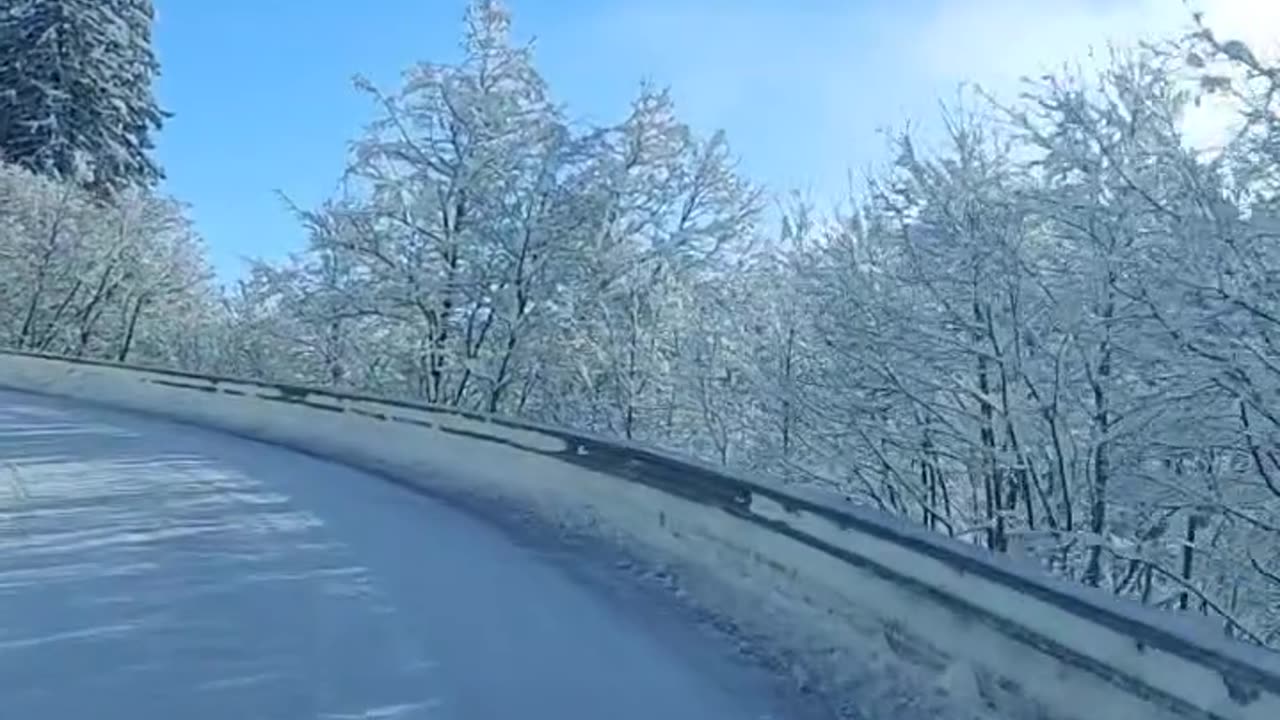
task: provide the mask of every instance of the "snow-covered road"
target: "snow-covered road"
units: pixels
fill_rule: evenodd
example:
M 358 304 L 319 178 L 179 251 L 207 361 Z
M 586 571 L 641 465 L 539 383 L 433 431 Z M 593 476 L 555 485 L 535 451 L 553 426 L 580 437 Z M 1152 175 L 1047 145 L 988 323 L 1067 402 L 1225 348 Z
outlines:
M 348 468 L 220 434 L 23 394 L 0 392 L 0 718 L 157 720 L 336 718 L 747 720 L 788 715 L 760 671 L 741 663 L 677 612 L 640 612 L 565 571 L 563 558 L 515 543 L 491 526 L 448 506 Z

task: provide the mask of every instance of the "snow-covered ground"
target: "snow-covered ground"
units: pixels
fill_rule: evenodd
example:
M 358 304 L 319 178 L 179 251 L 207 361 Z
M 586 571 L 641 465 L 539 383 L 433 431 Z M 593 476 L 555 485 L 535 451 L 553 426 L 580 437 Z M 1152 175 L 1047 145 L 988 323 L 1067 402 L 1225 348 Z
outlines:
M 791 715 L 757 669 L 737 660 L 676 613 L 622 607 L 534 547 L 522 547 L 474 517 L 348 468 L 208 431 L 6 391 L 0 398 L 0 716 L 16 718 L 119 718 L 133 720 L 224 718 L 477 718 L 750 720 Z
M 0 352 L 0 386 L 145 414 L 149 421 L 38 401 L 35 405 L 134 429 L 166 417 L 288 447 L 380 474 L 409 491 L 393 491 L 365 473 L 323 470 L 323 483 L 307 479 L 314 464 L 277 449 L 283 472 L 263 471 L 264 451 L 253 450 L 247 475 L 284 495 L 346 545 L 348 531 L 332 533 L 375 493 L 388 493 L 399 504 L 439 497 L 501 527 L 516 564 L 543 568 L 620 621 L 643 628 L 644 643 L 672 655 L 654 663 L 681 665 L 680 678 L 701 677 L 700 687 L 725 689 L 752 708 L 728 710 L 730 717 L 759 717 L 754 708 L 785 706 L 776 716 L 906 720 L 979 717 L 1124 719 L 1194 717 L 1270 720 L 1280 717 L 1280 671 L 1272 655 L 1224 640 L 1216 631 L 1044 577 L 1037 568 L 993 559 L 912 526 L 753 481 L 721 476 L 675 460 L 644 460 L 651 453 L 537 428 L 367 397 Z M 482 672 L 455 671 L 512 696 L 490 677 L 520 677 L 518 688 L 605 687 L 589 660 L 561 662 L 562 646 L 596 630 L 576 617 L 541 644 L 520 639 L 533 674 L 498 651 L 475 651 L 466 636 L 456 643 Z M 441 531 L 420 539 L 421 527 L 382 541 L 356 558 L 374 570 L 372 558 L 398 558 L 459 534 Z M 540 585 L 505 581 L 486 593 L 458 594 L 460 604 L 495 595 L 551 613 Z M 641 697 L 684 697 L 643 672 L 623 668 L 621 684 Z M 259 448 L 203 431 L 191 447 L 225 465 L 233 448 Z M 632 700 L 624 691 L 607 714 L 626 708 L 680 717 Z M 172 438 L 192 433 L 161 423 L 146 432 Z M 427 521 L 443 509 L 430 502 L 433 512 L 412 512 L 412 524 Z M 504 603 L 474 615 L 488 619 L 511 611 Z M 13 486 L 14 503 L 29 494 L 22 479 Z M 458 717 L 487 717 L 454 702 Z M 573 710 L 590 717 L 593 709 L 574 698 Z M 579 610 L 566 604 L 553 611 L 571 616 Z M 548 715 L 537 706 L 517 718 Z M 515 712 L 503 704 L 499 718 Z

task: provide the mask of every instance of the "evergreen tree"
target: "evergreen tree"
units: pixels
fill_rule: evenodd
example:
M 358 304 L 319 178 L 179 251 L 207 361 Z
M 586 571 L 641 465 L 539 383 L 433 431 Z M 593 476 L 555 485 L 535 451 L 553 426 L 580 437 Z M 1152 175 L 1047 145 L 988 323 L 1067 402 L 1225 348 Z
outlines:
M 150 155 L 152 131 L 160 129 L 165 115 L 157 106 L 150 87 L 159 69 L 150 46 L 150 29 L 153 18 L 152 0 L 19 0 L 0 12 L 0 157 L 43 174 L 69 179 L 106 195 L 130 186 L 150 186 L 163 175 Z

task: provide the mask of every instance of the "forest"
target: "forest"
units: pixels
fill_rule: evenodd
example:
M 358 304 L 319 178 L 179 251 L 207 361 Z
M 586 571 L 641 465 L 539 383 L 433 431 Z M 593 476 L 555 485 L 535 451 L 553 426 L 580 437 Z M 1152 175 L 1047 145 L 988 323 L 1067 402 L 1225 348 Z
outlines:
M 167 119 L 148 89 L 159 65 L 150 48 L 150 0 L 40 0 L 0 18 L 0 339 L 9 348 L 353 390 L 542 421 L 665 448 L 729 467 L 829 490 L 991 552 L 1032 558 L 1048 572 L 1151 606 L 1200 615 L 1242 641 L 1280 649 L 1280 68 L 1189 14 L 1186 35 L 1114 50 L 1097 68 L 1028 78 L 1017 98 L 995 98 L 975 88 L 943 112 L 938 137 L 899 133 L 889 139 L 892 162 L 832 208 L 743 175 L 725 134 L 695 132 L 660 86 L 641 85 L 620 123 L 588 127 L 573 121 L 538 72 L 532 47 L 514 39 L 511 14 L 496 0 L 472 0 L 461 25 L 461 61 L 408 67 L 394 88 L 355 83 L 369 102 L 369 125 L 350 145 L 341 191 L 320 206 L 292 208 L 310 239 L 285 262 L 256 262 L 229 288 L 219 284 L 181 200 L 161 194 L 150 141 Z M 1186 138 L 1185 116 L 1203 102 L 1230 114 L 1230 130 L 1214 148 L 1193 148 Z

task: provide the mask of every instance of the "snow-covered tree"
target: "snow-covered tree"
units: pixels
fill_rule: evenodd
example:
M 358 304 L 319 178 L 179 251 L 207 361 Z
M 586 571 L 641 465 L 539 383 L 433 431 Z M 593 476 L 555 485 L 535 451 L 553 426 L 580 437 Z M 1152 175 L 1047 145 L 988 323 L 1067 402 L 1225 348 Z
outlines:
M 509 16 L 497 2 L 476 2 L 467 11 L 463 61 L 456 65 L 420 64 L 407 71 L 401 89 L 388 95 L 362 80 L 359 85 L 379 106 L 379 115 L 365 136 L 357 141 L 348 175 L 353 198 L 304 215 L 312 230 L 311 261 L 346 273 L 345 307 L 329 306 L 329 319 L 311 318 L 326 324 L 339 317 L 371 319 L 390 337 L 386 371 L 400 378 L 398 389 L 432 402 L 500 407 L 519 383 L 521 346 L 532 328 L 529 319 L 550 254 L 546 249 L 564 230 L 558 200 L 561 171 L 573 153 L 570 141 L 531 61 L 530 48 L 517 45 L 509 38 Z
M 676 116 L 673 102 L 667 92 L 644 86 L 633 104 L 630 115 L 619 125 L 594 131 L 585 140 L 588 160 L 569 188 L 583 226 L 561 256 L 558 327 L 564 332 L 556 344 L 575 349 L 576 396 L 589 398 L 590 423 L 629 438 L 655 435 L 670 416 L 668 379 L 679 339 L 670 332 L 685 319 L 672 313 L 709 313 L 692 301 L 698 285 L 725 282 L 735 258 L 752 240 L 759 214 L 759 191 L 737 173 L 724 135 L 700 139 Z
M 210 275 L 203 247 L 176 203 L 137 191 L 123 192 L 108 204 L 76 186 L 9 165 L 0 165 L 0 343 L 20 349 L 171 364 L 170 345 L 217 304 L 208 283 Z
M 150 87 L 159 67 L 151 49 L 150 33 L 153 14 L 151 0 L 17 0 L 0 9 L 0 159 L 48 175 L 68 179 L 107 195 L 128 187 L 148 187 L 161 177 L 161 170 L 151 156 L 151 133 L 160 128 L 165 115 L 157 106 Z

